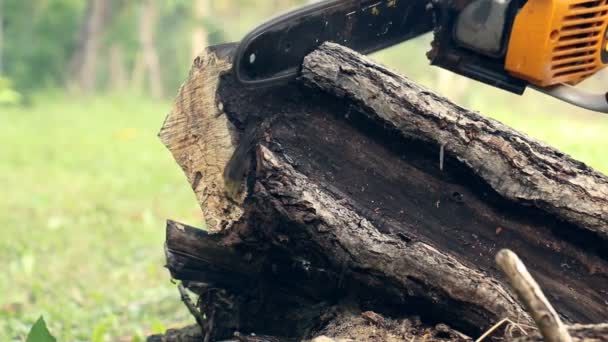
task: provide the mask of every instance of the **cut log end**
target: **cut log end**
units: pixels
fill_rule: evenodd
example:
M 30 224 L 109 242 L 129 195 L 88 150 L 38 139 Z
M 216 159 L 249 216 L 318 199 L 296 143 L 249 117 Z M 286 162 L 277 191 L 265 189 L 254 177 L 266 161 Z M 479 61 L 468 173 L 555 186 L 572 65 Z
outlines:
M 167 117 L 159 134 L 162 141 L 171 152 L 185 174 L 202 208 L 207 228 L 212 231 L 219 231 L 229 226 L 240 218 L 242 211 L 240 205 L 243 199 L 243 188 L 240 178 L 238 184 L 224 181 L 224 169 L 237 148 L 238 131 L 224 113 L 224 106 L 218 96 L 217 92 L 222 74 L 230 70 L 235 45 L 228 44 L 209 48 L 196 58 L 189 77 L 179 90 L 174 107 Z

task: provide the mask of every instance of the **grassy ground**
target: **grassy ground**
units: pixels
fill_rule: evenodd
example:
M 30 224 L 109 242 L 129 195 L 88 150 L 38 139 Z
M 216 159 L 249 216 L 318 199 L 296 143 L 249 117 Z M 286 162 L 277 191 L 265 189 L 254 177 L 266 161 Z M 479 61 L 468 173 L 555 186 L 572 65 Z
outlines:
M 194 197 L 181 172 L 156 136 L 170 103 L 116 98 L 99 98 L 77 101 L 65 97 L 37 99 L 35 107 L 19 109 L 0 109 L 0 269 L 0 341 L 21 340 L 37 317 L 43 313 L 51 331 L 62 341 L 103 341 L 104 334 L 112 341 L 124 336 L 140 336 L 189 319 L 163 265 L 162 253 L 165 218 L 173 218 L 201 226 L 201 219 Z
M 0 256 L 0 341 L 21 340 L 37 317 L 43 313 L 52 332 L 63 341 L 98 341 L 137 338 L 190 320 L 163 265 L 162 249 L 165 218 L 173 218 L 200 226 L 202 221 L 193 196 L 181 172 L 155 136 L 171 103 L 119 97 L 104 97 L 82 100 L 60 96 L 39 98 L 31 108 L 0 109 Z M 466 99 L 466 104 L 555 146 L 608 174 L 608 163 L 604 150 L 608 143 L 608 118 L 581 113 L 564 114 L 572 107 L 559 107 L 533 94 L 523 99 L 474 89 Z

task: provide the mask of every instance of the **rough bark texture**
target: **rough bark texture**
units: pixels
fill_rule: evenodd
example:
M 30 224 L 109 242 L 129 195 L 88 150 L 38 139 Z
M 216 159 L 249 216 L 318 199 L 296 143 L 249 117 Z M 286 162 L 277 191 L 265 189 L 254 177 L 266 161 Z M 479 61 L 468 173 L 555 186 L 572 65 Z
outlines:
M 264 89 L 246 89 L 236 84 L 230 70 L 234 44 L 210 48 L 197 58 L 160 135 L 187 176 L 199 200 L 213 235 L 169 221 L 167 228 L 167 265 L 173 277 L 201 296 L 198 307 L 206 314 L 205 330 L 211 340 L 232 337 L 235 331 L 275 336 L 282 340 L 310 338 L 325 334 L 327 327 L 369 311 L 399 322 L 417 314 L 427 329 L 441 322 L 474 337 L 505 317 L 524 326 L 532 321 L 511 294 L 506 281 L 494 265 L 494 255 L 502 248 L 512 249 L 520 255 L 566 322 L 595 323 L 608 320 L 607 178 L 580 163 L 501 124 L 464 109 L 342 47 L 328 43 L 305 59 L 302 79 L 284 86 Z
M 4 17 L 5 15 L 3 11 L 3 0 L 0 0 L 0 75 L 4 74 Z

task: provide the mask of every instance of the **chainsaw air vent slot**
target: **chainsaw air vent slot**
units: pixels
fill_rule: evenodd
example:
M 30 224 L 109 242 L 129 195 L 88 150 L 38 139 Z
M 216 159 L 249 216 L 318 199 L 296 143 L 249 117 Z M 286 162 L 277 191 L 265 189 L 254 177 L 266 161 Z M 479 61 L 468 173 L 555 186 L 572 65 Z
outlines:
M 584 29 L 572 32 L 568 31 L 562 34 L 558 40 L 558 41 L 562 42 L 563 41 L 567 41 L 588 37 L 596 37 L 602 32 L 595 28 L 590 28 L 592 29 Z
M 587 59 L 582 59 L 574 61 L 565 61 L 563 60 L 558 63 L 553 64 L 552 68 L 555 70 L 564 68 L 577 65 L 581 65 L 585 64 L 589 66 L 593 66 L 594 59 L 593 58 Z
M 599 6 L 605 2 L 602 0 L 594 0 L 592 1 L 584 1 L 574 4 L 570 5 L 570 9 L 573 10 L 584 8 L 591 8 Z
M 563 17 L 558 39 L 553 47 L 553 55 L 551 59 L 552 77 L 566 83 L 575 84 L 594 72 L 597 67 L 596 58 L 600 53 L 602 37 L 602 29 L 608 13 L 608 0 L 594 0 L 590 1 L 583 1 L 570 5 Z

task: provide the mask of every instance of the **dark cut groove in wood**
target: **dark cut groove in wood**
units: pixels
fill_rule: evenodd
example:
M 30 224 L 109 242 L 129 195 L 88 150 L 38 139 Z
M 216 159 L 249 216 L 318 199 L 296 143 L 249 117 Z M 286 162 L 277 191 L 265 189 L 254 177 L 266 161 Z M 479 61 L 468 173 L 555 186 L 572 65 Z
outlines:
M 455 156 L 479 175 L 497 192 L 508 199 L 537 206 L 584 229 L 593 231 L 608 244 L 608 177 L 558 151 L 540 143 L 497 122 L 462 108 L 353 51 L 333 43 L 326 43 L 305 59 L 302 74 L 305 82 L 351 102 L 405 136 L 421 139 L 446 147 L 447 152 Z
M 355 293 L 359 297 L 383 283 L 383 289 L 376 289 L 376 297 L 372 300 L 385 305 L 389 303 L 404 310 L 408 305 L 419 305 L 418 312 L 433 318 L 448 321 L 455 326 L 470 331 L 488 326 L 504 317 L 517 317 L 524 321 L 529 321 L 528 317 L 501 284 L 483 274 L 462 264 L 456 259 L 422 242 L 406 242 L 398 237 L 382 233 L 368 220 L 340 202 L 340 198 L 328 192 L 297 171 L 287 162 L 264 146 L 260 146 L 257 155 L 258 179 L 253 197 L 264 209 L 265 214 L 271 212 L 289 222 L 289 226 L 278 226 L 270 234 L 288 236 L 286 242 L 280 244 L 287 250 L 320 251 L 328 264 L 322 267 L 330 269 L 342 269 L 344 286 L 363 289 L 363 293 Z M 432 310 L 425 310 L 423 305 L 433 305 Z M 315 257 L 307 256 L 308 261 Z

